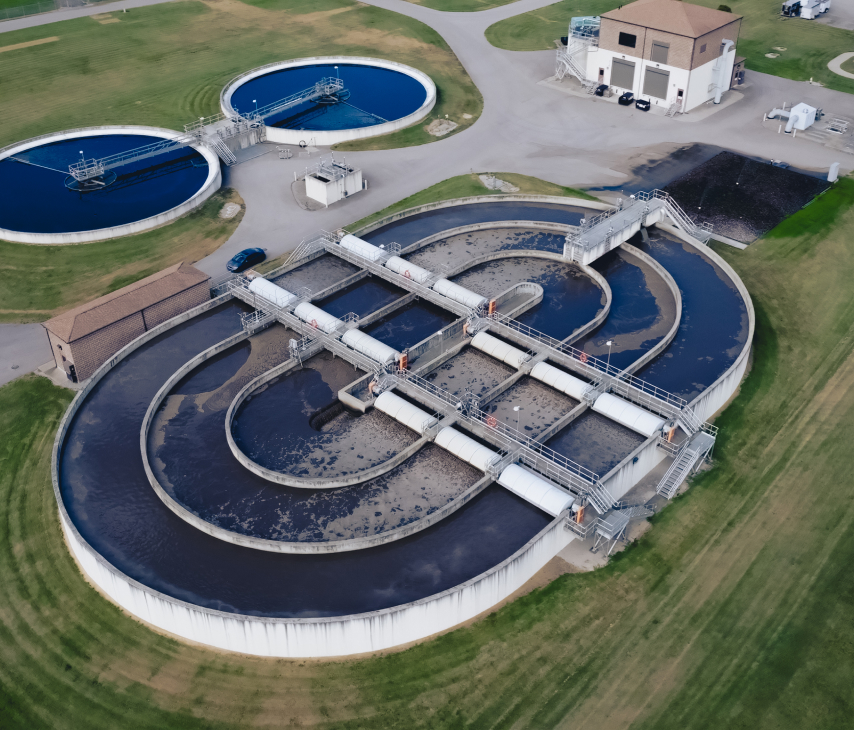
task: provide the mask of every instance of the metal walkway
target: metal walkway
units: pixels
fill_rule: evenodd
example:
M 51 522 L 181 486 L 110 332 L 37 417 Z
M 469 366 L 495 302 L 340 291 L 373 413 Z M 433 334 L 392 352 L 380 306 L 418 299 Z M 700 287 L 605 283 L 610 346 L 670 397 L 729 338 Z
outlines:
M 325 77 L 311 87 L 245 114 L 238 113 L 233 118 L 221 114 L 201 118 L 185 126 L 185 134 L 171 140 L 163 140 L 113 155 L 96 159 L 83 159 L 68 166 L 69 174 L 78 182 L 96 179 L 103 176 L 108 170 L 195 144 L 205 144 L 215 152 L 227 166 L 236 162 L 236 156 L 226 143 L 226 139 L 253 134 L 262 135 L 263 122 L 268 117 L 308 102 L 336 103 L 348 95 L 340 78 Z
M 588 265 L 628 240 L 643 228 L 653 225 L 668 217 L 678 227 L 704 244 L 708 242 L 712 234 L 712 227 L 710 223 L 695 224 L 668 193 L 659 190 L 632 195 L 627 202 L 619 207 L 604 212 L 590 219 L 584 219 L 578 228 L 567 235 L 564 248 L 564 257 L 579 264 Z

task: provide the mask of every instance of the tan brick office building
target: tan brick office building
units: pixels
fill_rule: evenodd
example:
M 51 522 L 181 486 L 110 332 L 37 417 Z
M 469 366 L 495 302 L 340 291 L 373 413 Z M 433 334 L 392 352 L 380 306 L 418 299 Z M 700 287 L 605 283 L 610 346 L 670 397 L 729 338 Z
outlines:
M 630 90 L 638 97 L 648 99 L 655 105 L 669 108 L 675 104 L 677 111 L 686 112 L 724 93 L 732 86 L 741 16 L 676 0 L 639 0 L 601 15 L 598 48 L 591 48 L 587 54 L 586 69 L 588 79 L 611 86 L 615 94 Z
M 123 347 L 140 335 L 167 320 L 208 300 L 210 296 L 208 281 L 210 277 L 191 265 L 181 262 L 128 286 L 58 316 L 44 323 L 57 368 L 64 371 L 70 379 L 76 382 L 89 378 L 97 368 Z

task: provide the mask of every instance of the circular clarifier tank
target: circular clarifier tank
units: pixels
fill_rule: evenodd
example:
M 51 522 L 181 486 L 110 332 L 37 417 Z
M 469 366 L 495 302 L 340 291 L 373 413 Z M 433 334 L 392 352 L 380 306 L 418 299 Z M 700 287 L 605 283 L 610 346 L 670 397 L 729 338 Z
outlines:
M 84 243 L 134 233 L 161 225 L 197 207 L 220 187 L 221 177 L 218 157 L 202 145 L 186 146 L 138 158 L 134 154 L 126 164 L 110 167 L 94 178 L 80 182 L 69 173 L 69 166 L 84 160 L 102 160 L 144 148 L 181 137 L 179 133 L 170 130 L 142 127 L 111 127 L 60 133 L 19 143 L 0 152 L 0 239 L 37 244 Z
M 274 143 L 331 145 L 344 141 L 385 134 L 418 122 L 429 114 L 436 101 L 436 88 L 429 76 L 409 66 L 380 59 L 349 57 L 323 57 L 300 59 L 273 64 L 248 72 L 233 80 L 223 91 L 221 98 L 222 111 L 228 116 L 261 114 L 267 127 L 267 140 Z M 325 81 L 332 92 L 306 99 L 315 85 Z

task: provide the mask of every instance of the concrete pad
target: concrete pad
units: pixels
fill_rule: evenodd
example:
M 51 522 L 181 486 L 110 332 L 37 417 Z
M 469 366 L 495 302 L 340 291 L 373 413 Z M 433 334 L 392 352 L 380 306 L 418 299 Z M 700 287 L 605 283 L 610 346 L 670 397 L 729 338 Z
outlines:
M 0 377 L 0 385 L 10 382 L 20 376 L 34 371 L 42 364 L 52 358 L 52 354 L 45 329 L 39 324 L 0 324 Z

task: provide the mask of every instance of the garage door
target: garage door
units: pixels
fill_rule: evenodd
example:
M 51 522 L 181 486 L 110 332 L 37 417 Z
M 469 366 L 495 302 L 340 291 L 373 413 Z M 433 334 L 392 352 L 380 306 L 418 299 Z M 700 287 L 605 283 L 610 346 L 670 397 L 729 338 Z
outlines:
M 662 99 L 666 99 L 669 81 L 669 71 L 665 71 L 653 68 L 647 68 L 645 72 L 644 87 L 643 94 Z
M 629 90 L 633 89 L 634 81 L 635 64 L 621 59 L 613 59 L 611 73 L 611 85 Z

